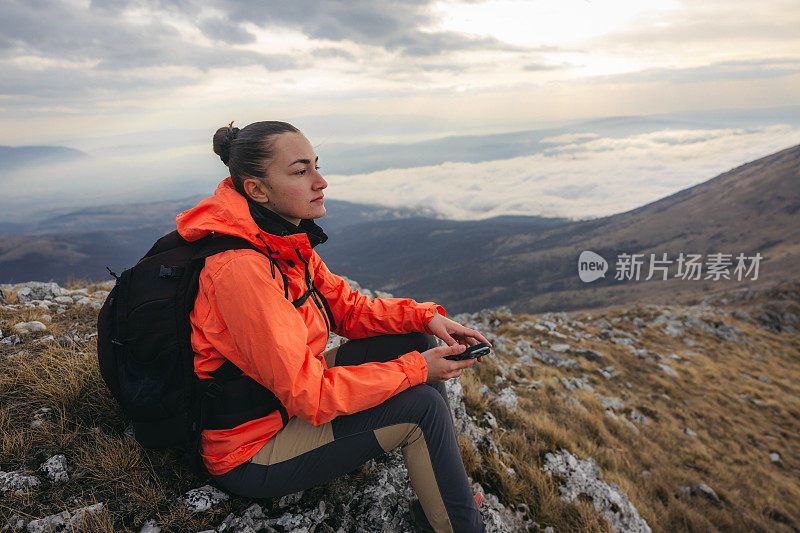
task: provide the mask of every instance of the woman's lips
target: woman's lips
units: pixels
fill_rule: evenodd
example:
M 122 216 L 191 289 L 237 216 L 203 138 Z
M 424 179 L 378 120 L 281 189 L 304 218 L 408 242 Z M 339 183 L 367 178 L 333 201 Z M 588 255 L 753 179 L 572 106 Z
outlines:
M 324 198 L 324 196 L 323 198 L 322 196 L 314 200 L 311 201 L 313 202 L 323 202 Z

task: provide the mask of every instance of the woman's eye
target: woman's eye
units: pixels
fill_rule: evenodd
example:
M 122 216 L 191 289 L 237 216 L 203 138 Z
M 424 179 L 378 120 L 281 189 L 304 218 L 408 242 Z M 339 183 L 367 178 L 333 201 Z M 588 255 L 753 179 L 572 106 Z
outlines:
M 308 171 L 304 169 L 302 170 L 301 170 L 295 173 L 297 175 L 302 175 L 306 173 Z

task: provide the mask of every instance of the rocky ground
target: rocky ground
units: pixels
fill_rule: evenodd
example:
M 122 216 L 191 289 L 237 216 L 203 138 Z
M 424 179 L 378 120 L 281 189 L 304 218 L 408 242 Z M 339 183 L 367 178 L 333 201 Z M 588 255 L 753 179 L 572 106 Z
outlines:
M 496 349 L 474 372 L 446 382 L 468 473 L 486 497 L 482 509 L 488 531 L 667 531 L 684 530 L 799 531 L 800 517 L 797 374 L 800 363 L 800 292 L 796 282 L 757 291 L 747 289 L 711 296 L 696 306 L 642 306 L 566 314 L 512 315 L 506 307 L 450 317 L 482 332 Z M 192 520 L 139 515 L 122 519 L 115 500 L 98 501 L 85 474 L 87 458 L 71 458 L 72 451 L 45 446 L 5 444 L 0 455 L 1 531 L 66 531 L 74 527 L 137 531 L 186 530 L 188 524 L 203 523 L 193 531 L 414 531 L 407 509 L 413 494 L 399 450 L 367 463 L 357 472 L 308 491 L 270 501 L 241 499 L 209 486 L 185 485 L 176 504 Z M 69 290 L 52 283 L 0 284 L 0 369 L 7 378 L 28 359 L 66 350 L 89 359 L 93 358 L 96 314 L 112 286 L 107 283 Z M 19 431 L 19 420 L 28 421 L 24 431 L 45 431 L 53 422 L 55 405 L 38 404 L 30 413 L 0 416 L 4 439 Z M 55 486 L 73 487 L 75 496 L 50 512 L 32 500 Z M 84 429 L 88 439 L 106 434 L 136 444 L 129 431 L 113 431 L 99 422 Z M 773 485 L 745 496 L 748 475 Z M 4 398 L 14 399 L 10 377 L 0 390 Z M 390 297 L 389 293 L 372 292 L 348 281 L 367 296 Z M 332 334 L 329 347 L 347 340 Z M 26 450 L 26 456 L 14 456 L 14 449 Z

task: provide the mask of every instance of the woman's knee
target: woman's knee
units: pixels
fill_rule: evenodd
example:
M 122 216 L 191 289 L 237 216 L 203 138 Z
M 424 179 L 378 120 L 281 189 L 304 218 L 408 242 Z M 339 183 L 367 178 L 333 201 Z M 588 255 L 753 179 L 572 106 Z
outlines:
M 413 332 L 405 334 L 407 337 L 411 346 L 421 353 L 438 346 L 438 338 L 433 335 L 427 334 L 423 332 Z
M 396 396 L 401 396 L 398 400 L 408 403 L 420 419 L 423 416 L 432 414 L 437 415 L 445 413 L 449 413 L 449 405 L 439 390 L 435 387 L 428 384 L 421 384 L 405 390 Z

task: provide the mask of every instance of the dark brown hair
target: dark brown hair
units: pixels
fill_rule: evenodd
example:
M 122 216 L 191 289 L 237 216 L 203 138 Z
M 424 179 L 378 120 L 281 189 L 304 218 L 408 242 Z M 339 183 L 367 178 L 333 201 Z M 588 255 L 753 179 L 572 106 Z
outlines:
M 222 161 L 229 169 L 233 183 L 237 191 L 244 196 L 243 180 L 249 177 L 256 178 L 267 178 L 266 170 L 272 160 L 273 154 L 274 137 L 281 133 L 292 132 L 301 133 L 298 129 L 289 123 L 277 121 L 263 121 L 250 124 L 241 129 L 232 126 L 233 122 L 217 130 L 213 137 L 213 151 L 219 155 Z

